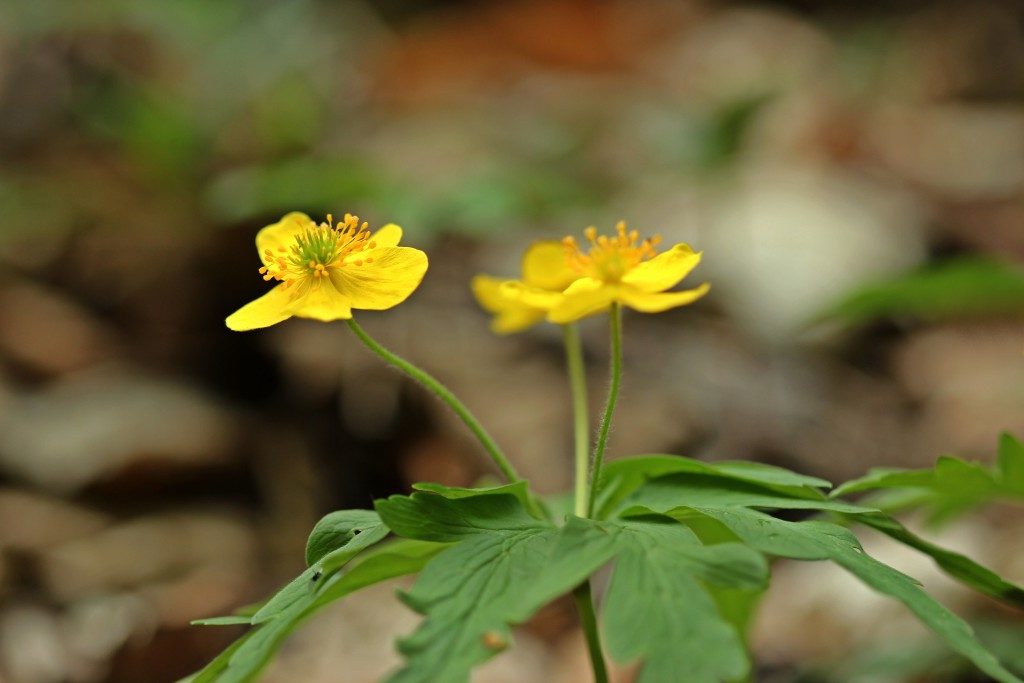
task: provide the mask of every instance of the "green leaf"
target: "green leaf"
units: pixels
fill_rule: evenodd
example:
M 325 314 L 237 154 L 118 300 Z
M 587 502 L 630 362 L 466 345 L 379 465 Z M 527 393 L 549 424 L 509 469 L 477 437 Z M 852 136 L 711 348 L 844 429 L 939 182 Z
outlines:
M 369 527 L 363 532 L 352 537 L 347 543 L 324 555 L 310 566 L 305 571 L 282 588 L 252 616 L 251 623 L 257 624 L 270 620 L 296 603 L 302 603 L 311 595 L 315 594 L 328 578 L 343 567 L 359 553 L 384 539 L 388 533 L 388 528 L 381 523 Z
M 1012 265 L 995 261 L 972 258 L 953 260 L 892 279 L 863 287 L 821 314 L 816 320 L 838 320 L 847 324 L 859 324 L 894 315 L 911 315 L 930 320 L 971 315 L 1018 315 L 1024 312 L 1024 271 Z
M 531 516 L 521 502 L 521 498 L 512 491 L 513 487 L 525 486 L 525 481 L 507 486 L 487 489 L 464 490 L 450 497 L 441 493 L 422 491 L 407 497 L 398 495 L 374 502 L 377 511 L 387 526 L 401 537 L 451 543 L 477 534 L 484 530 L 509 531 L 551 526 Z
M 573 588 L 606 558 L 598 552 L 587 560 L 580 551 L 576 561 L 549 566 L 553 548 L 564 534 L 570 537 L 564 542 L 572 545 L 576 527 L 568 524 L 566 532 L 530 516 L 512 487 L 466 490 L 455 490 L 430 487 L 431 491 L 420 491 L 408 497 L 396 496 L 375 503 L 380 516 L 397 534 L 417 539 L 459 541 L 428 564 L 409 593 L 402 596 L 408 605 L 427 617 L 413 634 L 399 642 L 399 649 L 406 658 L 406 665 L 388 680 L 396 682 L 444 683 L 467 680 L 471 669 L 506 647 L 510 640 L 510 625 L 522 622 L 552 598 Z
M 251 625 L 251 617 L 240 615 L 229 615 L 227 616 L 222 616 L 191 620 L 190 625 L 211 626 Z
M 1004 490 L 1024 497 L 1024 446 L 1010 434 L 1004 432 L 1000 438 L 997 464 L 998 478 Z
M 825 496 L 817 489 L 831 487 L 830 482 L 765 464 L 739 461 L 722 461 L 710 463 L 675 455 L 642 455 L 614 460 L 604 470 L 602 490 L 598 507 L 601 518 L 610 513 L 624 498 L 651 479 L 674 473 L 689 473 L 713 475 L 737 481 L 758 484 L 795 498 L 821 499 Z
M 407 664 L 389 679 L 392 683 L 453 683 L 467 681 L 471 670 L 510 643 L 510 626 L 524 621 L 549 600 L 574 588 L 601 565 L 619 556 L 613 585 L 605 621 L 615 655 L 625 660 L 645 658 L 644 681 L 672 681 L 681 657 L 697 662 L 694 681 L 718 681 L 743 675 L 749 669 L 741 639 L 733 626 L 718 614 L 717 605 L 704 583 L 748 590 L 763 589 L 768 571 L 761 555 L 737 543 L 704 546 L 692 531 L 663 516 L 601 522 L 572 517 L 561 530 L 529 516 L 521 500 L 509 493 L 491 489 L 445 495 L 423 491 L 376 502 L 382 520 L 399 534 L 423 539 L 459 541 L 428 564 L 404 601 L 427 618 L 412 635 L 398 642 Z M 658 583 L 646 598 L 653 604 L 627 608 L 636 582 L 650 588 L 650 581 Z M 649 637 L 635 628 L 637 619 L 647 622 L 657 618 L 658 629 Z M 656 661 L 670 653 L 674 658 L 669 668 Z M 670 587 L 670 601 L 660 592 L 663 585 Z M 688 636 L 685 645 L 676 641 L 682 633 Z
M 624 510 L 636 505 L 665 510 L 683 504 L 696 507 L 704 505 L 745 507 L 775 509 L 803 509 L 853 513 L 874 511 L 874 509 L 828 499 L 824 497 L 814 499 L 790 496 L 767 487 L 739 480 L 704 474 L 678 473 L 656 478 L 646 483 L 623 500 L 620 507 Z
M 319 589 L 306 593 L 264 622 L 256 626 L 236 641 L 200 671 L 187 679 L 188 683 L 246 683 L 254 680 L 290 633 L 317 610 L 363 587 L 389 579 L 419 571 L 433 557 L 447 547 L 441 544 L 402 540 L 369 551 L 355 561 L 347 571 L 335 574 L 320 585 Z
M 850 518 L 873 528 L 908 546 L 916 549 L 930 556 L 942 570 L 955 579 L 986 595 L 1024 608 L 1024 587 L 1007 581 L 991 570 L 958 553 L 940 547 L 913 533 L 896 520 L 884 514 L 860 514 L 850 516 Z
M 761 555 L 740 544 L 704 546 L 690 530 L 674 523 L 635 520 L 624 524 L 617 541 L 621 547 L 606 598 L 603 617 L 609 654 L 620 663 L 641 659 L 645 662 L 638 678 L 639 683 L 674 683 L 685 670 L 688 683 L 709 683 L 738 679 L 747 675 L 749 664 L 741 636 L 733 625 L 720 614 L 717 603 L 701 581 L 733 588 L 762 589 L 767 579 L 767 565 Z
M 927 594 L 914 579 L 868 556 L 852 533 L 838 525 L 822 522 L 787 522 L 751 509 L 693 506 L 667 511 L 683 522 L 695 512 L 713 518 L 727 527 L 749 545 L 763 552 L 798 559 L 828 559 L 834 561 L 873 589 L 903 602 L 922 622 L 943 639 L 953 649 L 971 661 L 978 668 L 1001 683 L 1023 683 L 1003 666 L 975 637 L 970 626 Z
M 331 512 L 322 518 L 314 527 L 307 542 L 306 553 L 306 560 L 307 566 L 311 566 L 330 552 L 342 548 L 353 540 L 357 535 L 369 531 L 374 531 L 378 527 L 382 526 L 379 516 L 374 511 L 356 509 Z
M 531 507 L 529 497 L 528 485 L 526 481 L 519 481 L 497 486 L 469 488 L 463 487 L 449 487 L 434 483 L 417 483 L 412 485 L 414 490 L 438 494 L 448 499 L 453 500 L 483 496 L 509 494 L 514 496 L 518 499 L 525 509 L 529 511 Z
M 841 497 L 849 494 L 880 489 L 895 488 L 927 488 L 933 485 L 934 475 L 932 469 L 920 470 L 912 470 L 897 468 L 879 467 L 881 468 L 871 468 L 868 473 L 862 477 L 844 483 L 831 492 L 831 497 Z
M 547 572 L 538 577 L 537 588 L 545 598 L 556 594 L 544 575 L 561 576 L 566 567 L 582 568 L 587 574 L 614 557 L 618 557 L 602 617 L 611 656 L 624 663 L 640 658 L 645 661 L 641 682 L 675 682 L 684 663 L 688 682 L 731 680 L 744 676 L 749 668 L 741 631 L 751 611 L 753 598 L 765 589 L 768 567 L 760 554 L 736 542 L 705 546 L 691 530 L 665 517 L 647 514 L 640 517 L 602 522 L 571 517 L 556 543 Z M 718 611 L 723 604 L 729 614 Z
M 1002 499 L 1021 500 L 1024 496 L 1024 447 L 1010 435 L 1003 434 L 1000 441 L 997 465 L 993 467 L 948 456 L 940 457 L 933 468 L 913 470 L 884 468 L 870 470 L 867 476 L 845 483 L 831 493 L 832 498 L 868 491 L 881 492 L 872 497 L 870 502 L 887 511 L 916 508 L 923 508 L 929 512 L 931 523 L 938 523 L 979 505 Z
M 543 571 L 557 534 L 554 529 L 535 527 L 506 531 L 490 530 L 464 540 L 442 553 L 424 569 L 413 588 L 403 599 L 411 607 L 427 617 L 413 634 L 399 641 L 399 649 L 406 659 L 406 666 L 387 679 L 396 683 L 443 683 L 468 680 L 470 670 L 505 648 L 510 640 L 509 625 L 522 622 L 544 603 L 529 600 L 531 585 Z M 572 588 L 572 583 L 564 586 L 564 591 Z

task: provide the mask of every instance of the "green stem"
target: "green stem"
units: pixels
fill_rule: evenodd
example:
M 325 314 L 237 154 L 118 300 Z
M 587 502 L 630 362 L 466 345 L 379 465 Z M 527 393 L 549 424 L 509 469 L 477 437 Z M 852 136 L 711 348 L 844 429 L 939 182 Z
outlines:
M 617 303 L 612 303 L 609 313 L 611 345 L 611 374 L 609 390 L 606 404 L 599 428 L 597 440 L 594 451 L 589 490 L 587 510 L 587 516 L 592 517 L 594 513 L 595 502 L 599 494 L 601 472 L 608 435 L 614 414 L 621 382 L 622 366 L 622 335 L 621 306 Z
M 504 454 L 484 428 L 463 403 L 449 390 L 431 375 L 380 345 L 353 319 L 345 321 L 359 339 L 371 350 L 388 363 L 408 375 L 429 390 L 449 406 L 475 435 L 508 481 L 514 482 L 522 479 Z
M 608 675 L 602 651 L 596 617 L 592 597 L 590 581 L 588 580 L 578 586 L 573 592 L 573 596 L 581 621 L 594 674 L 594 683 L 608 683 Z
M 584 517 L 587 513 L 588 461 L 589 451 L 589 412 L 587 402 L 587 392 L 581 340 L 577 325 L 573 323 L 563 326 L 567 365 L 570 382 L 573 405 L 575 483 L 574 512 L 577 517 Z

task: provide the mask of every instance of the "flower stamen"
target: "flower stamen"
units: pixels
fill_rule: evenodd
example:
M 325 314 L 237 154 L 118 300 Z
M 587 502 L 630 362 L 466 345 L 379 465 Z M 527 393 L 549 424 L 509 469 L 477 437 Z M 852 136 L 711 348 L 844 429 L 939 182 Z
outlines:
M 264 249 L 264 265 L 258 271 L 265 281 L 277 280 L 286 287 L 295 284 L 301 284 L 307 287 L 317 285 L 329 276 L 331 269 L 344 267 L 349 262 L 358 266 L 372 262 L 372 258 L 350 258 L 377 247 L 376 242 L 369 239 L 371 235 L 368 222 L 359 220 L 358 216 L 346 213 L 341 221 L 335 224 L 333 214 L 327 214 L 325 221 L 318 224 L 310 221 L 295 237 L 289 246 L 278 246 L 276 250 Z
M 662 239 L 656 235 L 642 241 L 637 230 L 628 230 L 625 221 L 619 221 L 616 226 L 616 234 L 612 236 L 598 235 L 596 227 L 590 226 L 584 230 L 584 235 L 590 246 L 585 253 L 573 236 L 567 236 L 562 240 L 566 251 L 566 262 L 570 269 L 582 275 L 608 283 L 618 283 L 627 272 L 641 263 L 654 257 L 657 253 L 656 247 Z

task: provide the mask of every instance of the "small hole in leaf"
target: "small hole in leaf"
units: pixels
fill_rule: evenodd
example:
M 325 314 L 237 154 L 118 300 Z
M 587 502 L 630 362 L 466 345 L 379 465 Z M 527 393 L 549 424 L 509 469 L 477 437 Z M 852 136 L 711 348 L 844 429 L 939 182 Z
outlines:
M 363 530 L 356 528 L 351 531 L 352 535 L 358 535 Z

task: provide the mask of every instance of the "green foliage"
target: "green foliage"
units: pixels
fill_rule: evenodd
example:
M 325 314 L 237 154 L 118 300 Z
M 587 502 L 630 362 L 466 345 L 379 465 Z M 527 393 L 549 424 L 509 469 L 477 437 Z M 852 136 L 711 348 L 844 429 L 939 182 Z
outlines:
M 818 320 L 835 320 L 848 324 L 861 324 L 884 317 L 899 316 L 912 316 L 930 320 L 969 315 L 1019 315 L 1024 313 L 1024 271 L 1007 263 L 975 258 L 964 258 L 949 261 L 882 282 L 868 285 L 854 292 L 819 316 Z
M 344 548 L 355 549 L 359 546 L 351 545 L 357 535 L 368 533 L 378 541 L 382 529 L 386 534 L 386 529 L 377 514 L 371 511 L 358 509 L 337 511 L 328 514 L 315 525 L 307 541 L 306 554 L 306 566 L 312 566 L 331 552 Z
M 713 475 L 719 478 L 759 485 L 776 492 L 786 494 L 794 498 L 821 499 L 826 498 L 819 489 L 830 487 L 831 483 L 825 480 L 796 473 L 766 464 L 740 461 L 722 461 L 709 463 L 674 455 L 643 455 L 625 458 L 609 463 L 605 469 L 598 508 L 599 517 L 606 516 L 629 495 L 652 478 L 675 473 L 691 473 Z
M 614 462 L 607 468 L 600 520 L 569 516 L 562 526 L 531 514 L 526 482 L 477 489 L 418 484 L 413 494 L 376 501 L 376 512 L 353 510 L 331 513 L 314 528 L 306 552 L 311 567 L 249 617 L 225 617 L 202 621 L 207 625 L 250 623 L 257 625 L 191 680 L 197 682 L 251 681 L 287 635 L 314 610 L 360 587 L 395 576 L 420 571 L 420 577 L 402 600 L 425 618 L 417 629 L 397 644 L 406 662 L 387 679 L 393 683 L 454 683 L 468 681 L 472 669 L 511 645 L 511 627 L 524 622 L 552 599 L 570 592 L 608 562 L 614 565 L 600 619 L 609 654 L 620 663 L 641 662 L 640 683 L 672 683 L 685 671 L 687 681 L 706 683 L 746 680 L 751 669 L 745 645 L 747 625 L 769 578 L 765 556 L 834 562 L 877 591 L 903 603 L 951 648 L 1000 683 L 1021 683 L 976 638 L 968 624 L 930 597 L 913 579 L 867 555 L 854 535 L 842 525 L 818 519 L 794 522 L 771 516 L 774 510 L 807 510 L 866 525 L 930 556 L 950 575 L 983 593 L 1011 604 L 1024 605 L 1024 590 L 969 559 L 928 542 L 877 509 L 830 498 L 821 492 L 828 482 L 769 466 L 736 462 L 704 463 L 676 456 L 644 456 Z M 995 482 L 1015 481 L 1024 451 L 1016 441 L 1004 436 Z M 919 486 L 937 479 L 935 473 L 868 478 L 839 490 L 856 491 L 894 482 Z M 390 530 L 405 540 L 366 551 Z
M 980 565 L 964 555 L 940 547 L 913 533 L 896 520 L 884 514 L 858 514 L 851 516 L 853 520 L 875 529 L 908 546 L 916 549 L 930 556 L 940 568 L 953 578 L 990 597 L 1024 608 L 1024 587 L 1008 582 L 991 570 Z
M 760 591 L 766 586 L 768 570 L 763 556 L 738 543 L 704 546 L 691 530 L 660 517 L 624 520 L 617 524 L 594 524 L 590 527 L 596 543 L 613 543 L 616 553 L 616 564 L 606 598 L 603 618 L 609 651 L 612 657 L 623 663 L 639 659 L 646 662 L 639 679 L 641 683 L 678 680 L 679 672 L 686 671 L 686 680 L 698 683 L 737 679 L 747 674 L 749 665 L 741 636 L 732 623 L 721 615 L 715 600 L 705 584 L 728 588 Z
M 1024 501 L 1024 446 L 1011 435 L 1003 434 L 1000 439 L 996 464 L 991 467 L 950 456 L 941 457 L 933 468 L 913 470 L 890 468 L 875 468 L 862 478 L 845 483 L 832 492 L 833 498 L 861 492 L 886 492 L 885 496 L 872 498 L 872 504 L 890 511 L 906 507 L 925 508 L 933 522 L 940 522 L 977 506 L 1001 499 Z
M 427 618 L 415 633 L 398 644 L 408 663 L 391 677 L 389 681 L 439 683 L 468 680 L 470 670 L 506 647 L 510 640 L 509 625 L 522 622 L 548 601 L 578 584 L 595 568 L 593 561 L 575 564 L 552 552 L 562 532 L 554 526 L 531 516 L 517 493 L 522 484 L 479 490 L 475 496 L 465 489 L 434 488 L 408 497 L 394 496 L 375 505 L 382 518 L 399 535 L 422 540 L 459 541 L 428 566 L 404 601 Z
M 388 529 L 381 523 L 372 524 L 363 532 L 357 535 L 350 535 L 346 541 L 330 530 L 323 530 L 320 523 L 316 526 L 321 529 L 319 535 L 314 529 L 314 535 L 337 538 L 339 546 L 325 553 L 302 573 L 279 591 L 251 617 L 251 623 L 256 624 L 268 621 L 285 612 L 295 604 L 300 604 L 307 600 L 325 580 L 341 569 L 352 559 L 362 551 L 379 542 L 388 534 Z M 307 548 L 307 558 L 310 554 L 309 547 L 321 549 L 327 547 L 323 540 L 315 540 L 312 535 Z M 336 525 L 332 521 L 327 527 Z
M 982 502 L 997 493 L 1019 495 L 1024 449 L 1013 437 L 1003 436 L 997 465 L 992 469 L 945 457 L 932 470 L 875 472 L 826 496 L 827 481 L 760 464 L 740 462 L 705 463 L 677 456 L 659 455 L 623 459 L 607 466 L 597 520 L 568 516 L 562 525 L 533 515 L 526 482 L 477 489 L 417 483 L 414 494 L 377 501 L 376 512 L 352 509 L 329 514 L 315 526 L 307 547 L 308 569 L 249 616 L 220 617 L 199 622 L 208 625 L 252 623 L 254 627 L 192 679 L 193 683 L 251 682 L 286 637 L 311 612 L 363 586 L 404 574 L 422 572 L 403 600 L 425 618 L 417 629 L 397 644 L 406 662 L 387 679 L 392 683 L 456 683 L 468 681 L 472 669 L 511 645 L 511 627 L 524 622 L 549 601 L 576 589 L 604 564 L 614 564 L 600 619 L 609 654 L 620 663 L 641 662 L 640 683 L 673 683 L 684 671 L 687 682 L 706 683 L 746 680 L 751 670 L 745 644 L 747 627 L 769 577 L 765 556 L 834 562 L 873 589 L 900 601 L 953 650 L 1000 683 L 1021 683 L 975 636 L 969 625 L 925 593 L 915 580 L 867 555 L 854 535 L 845 526 L 818 518 L 795 522 L 772 517 L 772 511 L 803 510 L 866 525 L 932 557 L 953 578 L 1006 603 L 1024 607 L 1024 590 L 970 559 L 929 542 L 877 508 L 837 500 L 837 495 L 905 486 L 929 494 L 933 506 L 944 500 Z M 404 540 L 372 549 L 390 531 Z
M 1006 683 L 1019 683 L 1019 679 L 1000 665 L 998 661 L 975 637 L 967 624 L 928 595 L 915 580 L 868 556 L 852 533 L 839 525 L 818 521 L 792 522 L 778 519 L 758 510 L 732 505 L 717 505 L 707 502 L 701 505 L 686 505 L 686 491 L 680 491 L 678 507 L 671 507 L 662 494 L 655 497 L 652 509 L 632 508 L 631 513 L 656 511 L 667 514 L 685 523 L 697 515 L 709 518 L 721 524 L 746 545 L 768 554 L 802 560 L 831 560 L 877 591 L 901 601 L 927 626 L 944 640 L 953 649 L 973 662 L 978 668 L 999 681 Z
M 435 555 L 445 547 L 441 544 L 404 540 L 369 551 L 348 570 L 325 579 L 309 577 L 307 590 L 296 592 L 276 611 L 236 641 L 203 669 L 187 679 L 186 683 L 245 683 L 255 679 L 289 634 L 317 610 L 359 589 L 392 578 L 417 572 Z M 236 617 L 204 620 L 195 623 L 212 625 L 242 623 Z

